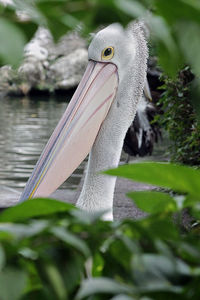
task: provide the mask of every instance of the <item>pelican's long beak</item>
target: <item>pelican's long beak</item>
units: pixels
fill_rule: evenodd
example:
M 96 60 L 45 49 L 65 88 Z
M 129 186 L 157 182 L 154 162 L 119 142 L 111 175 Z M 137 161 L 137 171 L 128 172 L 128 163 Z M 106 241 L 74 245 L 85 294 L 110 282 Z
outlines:
M 116 94 L 118 83 L 118 75 L 117 68 L 114 64 L 108 63 L 98 63 L 93 61 L 89 61 L 87 68 L 79 85 L 64 114 L 59 122 L 41 155 L 20 199 L 20 201 L 40 196 L 44 197 L 48 196 L 58 188 L 72 173 L 80 164 L 90 151 L 103 121 L 106 117 Z

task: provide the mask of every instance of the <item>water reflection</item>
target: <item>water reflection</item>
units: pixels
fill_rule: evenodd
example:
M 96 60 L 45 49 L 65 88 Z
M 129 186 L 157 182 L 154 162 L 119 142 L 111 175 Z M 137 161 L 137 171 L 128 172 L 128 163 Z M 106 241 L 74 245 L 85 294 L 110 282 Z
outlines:
M 67 104 L 66 97 L 61 99 L 57 99 L 53 97 L 46 99 L 43 97 L 39 99 L 19 98 L 6 98 L 0 99 L 0 187 L 6 186 L 10 188 L 23 188 L 25 185 L 42 150 L 56 125 L 66 108 Z M 74 189 L 76 188 L 80 180 L 83 171 L 84 163 L 81 164 L 81 165 L 63 185 L 62 188 Z

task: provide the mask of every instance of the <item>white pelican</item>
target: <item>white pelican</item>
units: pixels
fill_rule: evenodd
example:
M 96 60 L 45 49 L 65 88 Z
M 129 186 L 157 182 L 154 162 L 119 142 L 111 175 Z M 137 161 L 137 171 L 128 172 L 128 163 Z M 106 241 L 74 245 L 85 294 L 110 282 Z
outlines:
M 77 89 L 64 114 L 59 122 L 41 155 L 20 199 L 21 201 L 40 196 L 44 197 L 48 196 L 60 186 L 72 173 L 90 152 L 86 176 L 81 193 L 77 202 L 77 206 L 84 210 L 91 211 L 97 211 L 104 210 L 108 212 L 103 217 L 108 220 L 113 220 L 113 198 L 116 178 L 100 174 L 101 171 L 118 166 L 119 161 L 125 135 L 132 121 L 137 109 L 137 104 L 142 95 L 146 79 L 147 59 L 148 53 L 147 46 L 142 27 L 140 23 L 135 22 L 125 29 L 119 24 L 113 24 L 98 32 L 94 37 L 88 49 L 88 56 L 89 62 L 84 75 Z

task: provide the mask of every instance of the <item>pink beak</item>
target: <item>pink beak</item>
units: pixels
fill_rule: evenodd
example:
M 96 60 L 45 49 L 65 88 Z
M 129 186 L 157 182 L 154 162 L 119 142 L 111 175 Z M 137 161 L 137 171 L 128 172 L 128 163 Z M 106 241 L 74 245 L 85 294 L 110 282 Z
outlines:
M 108 63 L 98 63 L 93 61 L 89 61 L 87 68 L 79 85 L 64 114 L 59 122 L 42 153 L 34 169 L 32 174 L 27 183 L 24 191 L 20 199 L 22 201 L 40 196 L 43 197 L 49 196 L 53 192 L 66 180 L 85 158 L 90 151 L 101 126 L 108 113 L 117 91 L 118 81 L 118 75 L 117 68 L 114 64 Z

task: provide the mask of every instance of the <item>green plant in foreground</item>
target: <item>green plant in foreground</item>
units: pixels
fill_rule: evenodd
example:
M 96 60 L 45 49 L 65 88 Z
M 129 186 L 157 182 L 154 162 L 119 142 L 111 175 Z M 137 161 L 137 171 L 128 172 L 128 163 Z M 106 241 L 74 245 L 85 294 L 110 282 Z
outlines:
M 149 183 L 172 190 L 175 193 L 149 192 L 132 192 L 128 194 L 139 207 L 150 214 L 146 218 L 139 220 L 127 220 L 111 222 L 102 221 L 99 214 L 90 214 L 80 211 L 69 204 L 49 199 L 33 199 L 6 210 L 0 216 L 0 300 L 31 299 L 78 299 L 98 300 L 103 299 L 121 300 L 140 299 L 199 299 L 200 287 L 198 283 L 200 279 L 200 244 L 198 226 L 188 231 L 181 232 L 179 227 L 171 220 L 175 212 L 178 216 L 183 208 L 189 208 L 193 217 L 197 220 L 200 215 L 200 171 L 189 167 L 164 163 L 141 163 L 132 165 L 122 166 L 116 169 L 107 171 L 107 174 L 120 176 L 134 180 Z

